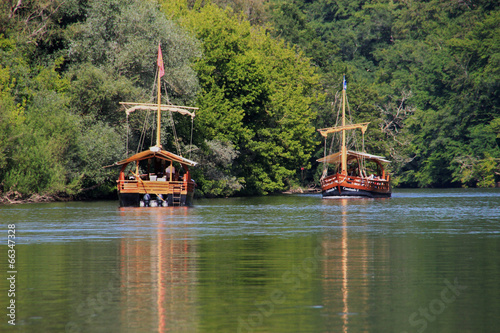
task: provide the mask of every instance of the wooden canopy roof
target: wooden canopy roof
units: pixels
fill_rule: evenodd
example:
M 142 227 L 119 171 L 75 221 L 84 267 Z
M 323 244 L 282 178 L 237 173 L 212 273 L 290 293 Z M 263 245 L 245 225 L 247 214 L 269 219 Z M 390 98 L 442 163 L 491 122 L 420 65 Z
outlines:
M 117 162 L 107 167 L 115 166 L 119 166 L 131 163 L 131 162 L 144 160 L 152 158 L 157 158 L 169 161 L 177 162 L 183 165 L 194 166 L 198 163 L 164 150 L 156 146 L 149 149 L 136 154 L 128 158 L 118 162 Z
M 365 159 L 377 161 L 383 163 L 390 163 L 390 161 L 386 160 L 385 157 L 381 156 L 374 155 L 366 153 L 348 150 L 347 153 L 347 157 L 352 159 L 353 158 L 363 158 Z M 342 155 L 341 152 L 339 152 L 327 156 L 317 160 L 318 162 L 323 163 L 337 164 L 341 162 Z

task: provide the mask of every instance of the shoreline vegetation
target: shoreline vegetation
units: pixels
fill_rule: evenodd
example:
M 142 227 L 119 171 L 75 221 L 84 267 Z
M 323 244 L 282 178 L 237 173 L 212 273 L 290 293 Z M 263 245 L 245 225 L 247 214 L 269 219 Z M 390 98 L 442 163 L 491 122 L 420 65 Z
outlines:
M 0 2 L 0 200 L 1 204 L 110 198 L 116 193 L 117 168 L 103 168 L 149 147 L 157 135 L 152 113 L 135 112 L 126 117 L 121 101 L 151 102 L 159 41 L 165 66 L 165 83 L 162 87 L 163 104 L 186 105 L 199 108 L 193 121 L 166 114 L 160 129 L 164 149 L 199 163 L 192 171 L 197 197 L 261 196 L 266 194 L 307 192 L 311 189 L 297 185 L 318 184 L 324 168 L 317 160 L 324 155 L 324 141 L 316 129 L 335 125 L 337 116 L 335 109 L 342 86 L 342 74 L 346 75 L 349 103 L 355 110 L 346 110 L 350 123 L 369 123 L 365 150 L 388 159 L 393 188 L 497 187 L 500 182 L 500 2 L 492 0 L 464 1 L 319 0 L 315 1 L 165 0 L 13 0 Z
M 42 195 L 35 193 L 28 195 L 24 195 L 16 191 L 10 191 L 6 193 L 0 192 L 0 205 L 20 204 L 35 203 L 61 202 L 78 201 L 110 200 L 118 200 L 118 196 L 115 192 L 99 198 L 92 197 L 72 196 L 67 195 L 66 193 L 46 195 Z M 287 190 L 280 192 L 282 194 L 306 194 L 321 193 L 321 188 L 314 184 L 310 184 L 307 186 L 294 186 Z
M 0 205 L 18 204 L 37 203 L 41 203 L 63 201 L 71 201 L 72 199 L 68 197 L 63 197 L 55 195 L 40 195 L 35 193 L 27 197 L 16 191 L 8 191 L 10 192 L 0 194 Z

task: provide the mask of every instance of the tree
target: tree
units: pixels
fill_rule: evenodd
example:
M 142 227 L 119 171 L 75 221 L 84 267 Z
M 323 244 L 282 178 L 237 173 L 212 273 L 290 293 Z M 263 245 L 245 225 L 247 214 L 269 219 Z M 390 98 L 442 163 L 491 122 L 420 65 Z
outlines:
M 0 102 L 3 106 L 0 115 L 5 121 L 7 126 L 5 133 L 7 137 L 0 136 L 0 161 L 3 167 L 0 173 L 0 182 L 3 186 L 3 192 L 16 191 L 25 196 L 29 196 L 34 193 L 45 194 L 74 193 L 75 188 L 68 185 L 69 180 L 66 167 L 66 154 L 73 141 L 78 128 L 78 119 L 68 110 L 68 99 L 65 94 L 68 88 L 69 81 L 63 78 L 57 71 L 60 62 L 55 62 L 49 67 L 36 66 L 32 68 L 27 60 L 23 55 L 23 50 L 11 39 L 1 38 L 0 43 L 0 52 L 2 56 L 2 65 L 0 65 L 1 87 Z
M 207 4 L 180 17 L 179 21 L 199 38 L 202 44 L 204 56 L 197 61 L 195 66 L 200 81 L 201 91 L 198 101 L 200 108 L 198 120 L 199 130 L 203 131 L 207 140 L 217 140 L 231 143 L 239 153 L 235 161 L 235 176 L 245 178 L 244 193 L 261 194 L 282 190 L 288 186 L 291 180 L 302 166 L 309 167 L 309 158 L 315 145 L 313 121 L 316 115 L 311 111 L 310 106 L 316 99 L 315 93 L 318 86 L 318 78 L 306 57 L 283 43 L 273 39 L 261 28 L 253 27 L 240 16 L 232 13 L 230 9 L 223 10 L 213 5 Z
M 192 60 L 200 55 L 196 41 L 173 22 L 169 20 L 159 11 L 159 7 L 155 1 L 123 0 L 107 0 L 103 1 L 89 0 L 86 20 L 71 27 L 72 35 L 70 47 L 71 60 L 77 64 L 89 63 L 113 75 L 126 77 L 141 87 L 149 90 L 153 85 L 155 77 L 155 71 L 158 43 L 162 45 L 164 64 L 166 68 L 164 80 L 168 81 L 170 98 L 176 97 L 188 100 L 193 97 L 197 89 L 197 83 L 196 76 L 190 65 Z
M 197 185 L 197 195 L 208 197 L 216 197 L 221 196 L 226 197 L 234 195 L 242 189 L 245 179 L 234 177 L 234 163 L 239 153 L 230 142 L 224 142 L 217 140 L 205 141 L 203 148 L 196 151 L 195 158 L 200 164 L 193 172 Z
M 71 90 L 74 111 L 89 118 L 90 124 L 94 121 L 102 121 L 116 126 L 125 120 L 119 101 L 152 101 L 156 95 L 151 93 L 154 87 L 156 62 L 158 43 L 161 42 L 165 68 L 165 75 L 161 80 L 167 83 L 163 90 L 164 102 L 176 104 L 191 104 L 198 90 L 198 83 L 196 74 L 191 67 L 191 62 L 200 55 L 197 41 L 173 22 L 167 19 L 159 10 L 158 4 L 153 1 L 138 1 L 109 0 L 105 1 L 89 1 L 86 20 L 71 27 L 72 32 L 70 58 L 75 65 L 68 71 L 72 81 Z M 145 114 L 134 114 L 131 118 L 132 131 L 134 135 L 140 135 L 139 131 L 145 119 Z M 140 140 L 131 138 L 134 143 Z
M 104 184 L 111 179 L 110 171 L 103 171 L 102 166 L 123 157 L 125 145 L 124 116 L 120 117 L 118 102 L 133 97 L 147 99 L 149 88 L 153 85 L 158 41 L 163 43 L 170 101 L 192 100 L 197 90 L 197 79 L 190 65 L 192 58 L 199 55 L 196 41 L 161 14 L 156 3 L 152 1 L 82 1 L 76 0 L 62 1 L 54 0 L 41 2 L 24 0 L 14 3 L 2 2 L 0 21 L 7 23 L 0 28 L 10 36 L 0 38 L 0 85 L 2 89 L 0 96 L 2 127 L 7 126 L 0 136 L 0 183 L 5 191 L 17 191 L 26 197 L 34 193 L 53 195 L 78 195 L 82 188 L 98 188 L 104 193 L 110 189 Z

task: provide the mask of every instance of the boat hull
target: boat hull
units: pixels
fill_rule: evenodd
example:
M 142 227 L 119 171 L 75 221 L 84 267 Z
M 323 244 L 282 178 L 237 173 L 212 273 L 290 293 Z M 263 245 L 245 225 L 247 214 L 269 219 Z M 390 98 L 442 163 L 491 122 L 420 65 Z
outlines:
M 378 198 L 386 198 L 391 197 L 391 191 L 390 182 L 385 179 L 371 179 L 353 176 L 348 176 L 340 174 L 336 174 L 325 178 L 321 180 L 322 190 L 322 194 L 324 198 L 329 197 L 355 197 Z
M 118 180 L 118 194 L 121 207 L 155 207 L 178 206 L 191 206 L 194 194 L 194 182 L 167 182 L 126 180 Z
M 391 197 L 391 193 L 381 193 L 372 191 L 356 189 L 353 189 L 345 187 L 341 187 L 339 192 L 339 187 L 336 187 L 322 192 L 323 198 L 334 197 L 354 197 L 377 198 L 387 198 Z
M 161 196 L 162 198 L 156 195 L 149 195 L 137 193 L 119 193 L 119 197 L 120 207 L 162 207 L 185 206 L 191 206 L 193 201 L 193 193 L 183 194 L 179 196 L 175 196 L 172 194 L 162 194 Z

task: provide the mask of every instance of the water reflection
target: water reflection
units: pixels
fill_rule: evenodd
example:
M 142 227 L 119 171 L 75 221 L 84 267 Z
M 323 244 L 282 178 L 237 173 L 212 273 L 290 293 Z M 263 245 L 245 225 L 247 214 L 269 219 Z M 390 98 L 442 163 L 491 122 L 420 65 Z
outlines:
M 348 300 L 349 293 L 348 282 L 348 244 L 347 221 L 347 213 L 344 208 L 342 211 L 342 275 L 343 273 L 342 280 L 343 310 L 342 316 L 343 318 L 343 331 L 346 332 L 348 331 L 348 317 L 349 313 Z M 346 208 L 347 204 L 347 199 L 342 199 L 342 207 Z
M 350 332 L 350 318 L 359 314 L 359 312 L 366 312 L 366 299 L 368 294 L 367 253 L 367 246 L 365 238 L 349 239 L 348 210 L 348 205 L 354 203 L 352 199 L 346 199 L 324 200 L 325 205 L 334 205 L 338 207 L 340 215 L 336 215 L 340 222 L 341 232 L 339 241 L 336 235 L 327 232 L 321 236 L 323 252 L 322 278 L 324 301 L 324 309 L 326 317 L 328 318 L 326 327 L 340 327 L 342 332 Z M 351 296 L 352 291 L 359 296 L 356 297 L 360 300 L 355 306 L 355 312 L 350 308 Z M 350 285 L 353 281 L 362 279 L 354 288 Z M 358 204 L 366 204 L 368 201 L 360 199 L 359 201 L 355 199 Z M 341 321 L 339 324 L 336 319 L 340 317 Z M 339 298 L 337 291 L 340 291 Z
M 500 324 L 497 314 L 500 308 L 499 257 L 500 191 L 494 195 L 465 191 L 463 197 L 454 192 L 447 196 L 406 193 L 388 200 L 324 200 L 314 195 L 200 201 L 195 208 L 116 209 L 116 203 L 65 203 L 9 207 L 0 207 L 2 223 L 16 223 L 19 231 L 18 289 L 19 331 L 24 332 L 382 332 L 494 332 Z M 467 287 L 458 294 L 447 293 L 444 300 L 440 294 L 449 286 L 445 281 Z M 5 322 L 0 324 L 0 331 L 11 331 Z M 0 281 L 0 289 L 6 290 L 7 279 Z M 5 252 L 5 245 L 0 244 L 0 250 Z
M 170 331 L 183 332 L 196 332 L 197 314 L 195 305 L 196 295 L 196 275 L 197 269 L 196 252 L 196 245 L 193 240 L 193 230 L 181 224 L 176 226 L 175 230 L 171 230 L 171 226 L 167 221 L 185 221 L 189 213 L 188 208 L 153 208 L 149 209 L 121 208 L 120 214 L 124 222 L 132 220 L 138 221 L 133 226 L 137 228 L 137 232 L 129 231 L 125 234 L 120 243 L 121 313 L 121 325 L 124 330 L 140 331 L 144 330 L 162 332 Z M 151 231 L 150 238 L 138 239 L 135 235 L 144 233 L 140 230 L 146 225 L 156 226 Z

